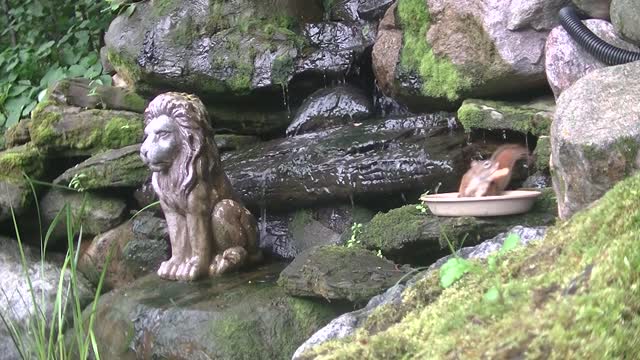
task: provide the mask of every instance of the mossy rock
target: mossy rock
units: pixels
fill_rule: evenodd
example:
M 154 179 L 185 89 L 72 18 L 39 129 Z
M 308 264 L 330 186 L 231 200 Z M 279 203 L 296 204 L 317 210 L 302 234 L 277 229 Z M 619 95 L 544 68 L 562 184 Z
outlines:
M 99 189 L 117 187 L 139 187 L 149 178 L 151 174 L 147 167 L 142 161 L 139 154 L 140 148 L 140 144 L 135 144 L 118 149 L 102 152 L 67 170 L 53 181 L 54 183 L 86 190 Z
M 82 78 L 74 78 L 60 80 L 49 89 L 49 100 L 59 105 L 64 105 L 75 106 L 88 109 L 122 110 L 143 113 L 148 103 L 148 101 L 130 89 L 111 86 L 99 85 L 92 84 L 91 80 Z
M 552 121 L 555 104 L 552 97 L 545 97 L 534 101 L 522 102 L 495 101 L 475 99 L 468 99 L 463 102 L 457 113 L 459 120 L 467 132 L 469 132 L 474 129 L 495 130 L 509 130 L 527 134 L 531 134 L 536 136 L 549 135 L 550 127 Z
M 485 239 L 490 238 L 516 225 L 533 226 L 549 225 L 555 221 L 557 214 L 554 192 L 550 189 L 545 189 L 542 196 L 537 199 L 533 209 L 526 214 L 495 217 L 439 217 L 423 211 L 414 205 L 408 205 L 376 215 L 370 222 L 363 227 L 362 232 L 355 237 L 365 248 L 376 250 L 381 250 L 385 257 L 400 263 L 427 264 L 449 253 L 451 246 L 458 248 L 462 245 L 474 245 Z
M 539 136 L 538 140 L 535 148 L 533 154 L 535 161 L 535 167 L 537 171 L 541 171 L 547 173 L 550 171 L 551 144 L 550 136 Z
M 113 291 L 101 297 L 97 307 L 95 326 L 96 339 L 102 356 L 109 359 L 152 358 L 192 359 L 195 353 L 213 359 L 288 359 L 303 341 L 337 314 L 328 304 L 289 296 L 280 288 L 273 283 L 282 266 L 276 264 L 244 272 L 193 282 L 173 282 L 160 279 L 155 275 L 150 275 L 137 280 L 126 288 Z
M 30 144 L 27 144 L 19 146 L 13 147 L 0 153 L 0 222 L 11 218 L 12 209 L 16 216 L 21 214 L 33 203 L 32 190 L 30 185 L 25 177 L 25 175 L 33 179 L 38 179 L 44 174 L 45 168 L 45 155 L 38 149 Z
M 30 133 L 33 144 L 38 147 L 47 150 L 51 154 L 58 156 L 92 155 L 108 149 L 116 149 L 141 142 L 143 135 L 143 119 L 141 114 L 126 111 L 106 110 L 83 110 L 79 108 L 55 105 L 49 102 L 40 104 L 32 114 L 32 121 Z
M 598 359 L 609 358 L 632 359 L 640 357 L 637 338 L 640 333 L 640 317 L 637 310 L 640 306 L 640 248 L 637 244 L 640 221 L 640 174 L 618 184 L 590 208 L 577 213 L 569 220 L 551 228 L 543 240 L 503 255 L 494 271 L 483 262 L 477 262 L 479 267 L 445 290 L 439 286 L 437 271 L 421 280 L 410 290 L 404 293 L 402 305 L 383 306 L 368 320 L 368 324 L 351 336 L 321 345 L 306 352 L 302 359 L 439 359 L 450 358 L 454 353 L 457 358 L 569 358 Z M 486 296 L 491 289 L 498 289 L 498 298 Z
M 278 284 L 283 287 L 288 294 L 296 296 L 318 297 L 330 300 L 345 300 L 356 303 L 364 303 L 374 296 L 380 294 L 400 280 L 406 273 L 407 269 L 399 269 L 391 262 L 377 255 L 373 252 L 361 248 L 331 245 L 314 247 L 303 252 L 280 274 Z
M 29 127 L 30 129 L 31 120 L 27 118 L 20 121 L 6 130 L 4 133 L 4 147 L 9 148 L 28 143 L 30 140 Z
M 511 14 L 510 3 L 497 3 L 493 6 L 484 7 L 474 3 L 452 1 L 398 0 L 396 10 L 392 6 L 386 14 L 378 33 L 379 45 L 377 41 L 373 51 L 373 65 L 379 84 L 386 94 L 394 96 L 416 111 L 456 108 L 463 99 L 471 97 L 494 97 L 546 86 L 543 57 L 544 53 L 544 43 L 549 27 L 535 31 L 529 26 L 523 26 L 514 31 L 511 21 L 517 14 Z M 558 4 L 547 5 L 531 4 L 527 12 L 544 13 L 544 17 L 553 19 L 552 28 L 557 22 Z
M 82 225 L 83 236 L 90 236 L 104 233 L 122 223 L 127 205 L 123 199 L 94 192 L 76 192 L 53 188 L 40 200 L 40 210 L 44 229 L 49 229 L 54 223 L 55 219 L 59 216 L 57 224 L 51 231 L 51 244 L 62 239 L 66 239 L 67 233 L 66 209 L 68 208 L 71 214 L 71 219 L 76 230 Z

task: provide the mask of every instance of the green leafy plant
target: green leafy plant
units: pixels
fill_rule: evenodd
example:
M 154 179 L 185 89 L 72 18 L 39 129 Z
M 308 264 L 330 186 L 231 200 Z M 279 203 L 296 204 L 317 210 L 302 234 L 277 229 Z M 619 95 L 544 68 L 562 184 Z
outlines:
M 444 288 L 448 288 L 470 271 L 478 271 L 480 268 L 478 264 L 472 261 L 459 257 L 454 249 L 452 244 L 445 235 L 453 256 L 444 263 L 439 272 L 440 285 Z M 493 274 L 494 284 L 484 295 L 484 299 L 489 302 L 495 302 L 502 298 L 501 285 L 498 274 L 500 261 L 502 256 L 509 251 L 515 248 L 519 244 L 520 238 L 517 234 L 509 234 L 498 252 L 487 257 L 487 268 L 489 273 Z
M 362 229 L 363 225 L 362 223 L 356 223 L 354 222 L 351 227 L 351 236 L 347 241 L 346 245 L 348 248 L 357 247 L 361 245 L 361 243 L 357 238 L 358 235 L 362 233 Z
M 103 33 L 113 16 L 113 12 L 102 12 L 104 5 L 100 2 L 85 0 L 70 2 L 58 0 L 3 0 L 4 14 L 0 16 L 0 62 L 0 132 L 16 123 L 22 118 L 27 117 L 40 101 L 46 98 L 46 89 L 60 79 L 71 77 L 82 77 L 98 81 L 103 84 L 111 84 L 111 79 L 103 71 L 98 55 Z
M 498 277 L 499 262 L 504 254 L 517 247 L 520 241 L 520 237 L 516 234 L 511 233 L 507 236 L 500 250 L 496 253 L 488 257 L 487 264 L 490 273 L 494 274 L 494 285 L 488 289 L 484 296 L 484 300 L 488 302 L 495 302 L 503 298 L 501 288 L 501 284 Z

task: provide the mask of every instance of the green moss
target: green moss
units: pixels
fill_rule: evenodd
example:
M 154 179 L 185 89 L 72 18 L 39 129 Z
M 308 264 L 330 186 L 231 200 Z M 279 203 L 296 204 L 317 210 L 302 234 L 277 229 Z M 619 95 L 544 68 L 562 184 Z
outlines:
M 62 119 L 62 115 L 56 111 L 48 111 L 47 109 L 50 104 L 51 103 L 45 102 L 38 105 L 32 113 L 32 122 L 30 132 L 31 139 L 34 145 L 45 147 L 57 142 L 58 135 L 56 133 L 54 129 L 56 124 Z
M 247 304 L 241 308 L 234 308 L 224 316 L 211 322 L 211 329 L 217 341 L 216 352 L 222 354 L 221 358 L 246 359 L 273 359 L 276 354 L 283 355 L 288 358 L 292 355 L 296 348 L 323 324 L 327 323 L 336 314 L 325 304 L 320 304 L 312 300 L 292 298 L 284 295 L 280 289 L 275 287 L 261 289 L 259 294 L 250 293 L 250 296 L 260 295 L 257 299 L 243 300 Z M 288 310 L 277 313 L 278 317 L 274 317 L 269 313 L 255 313 L 252 308 L 252 302 L 270 301 L 275 306 Z
M 5 180 L 17 180 L 21 181 L 23 178 L 23 173 L 27 174 L 28 176 L 37 178 L 44 173 L 44 158 L 42 152 L 37 148 L 29 144 L 14 147 L 4 151 L 0 152 L 0 169 L 3 169 L 0 173 L 0 179 Z
M 293 73 L 294 69 L 294 58 L 287 54 L 277 56 L 273 62 L 271 70 L 271 79 L 274 84 L 284 85 L 288 84 L 290 78 Z
M 143 132 L 143 123 L 137 119 L 114 117 L 106 123 L 103 131 L 101 144 L 104 148 L 115 149 L 140 142 L 142 140 Z
M 190 15 L 182 17 L 176 28 L 171 34 L 171 38 L 175 43 L 179 47 L 188 47 L 196 39 L 199 34 L 199 32 L 193 19 Z
M 627 166 L 625 175 L 629 175 L 634 167 L 640 144 L 639 145 L 638 140 L 632 137 L 625 136 L 617 139 L 613 146 L 613 148 L 621 154 L 625 158 Z
M 505 255 L 494 273 L 482 265 L 478 271 L 472 272 L 434 298 L 433 285 L 427 277 L 404 294 L 404 301 L 412 304 L 412 309 L 398 322 L 375 334 L 360 329 L 353 337 L 320 345 L 306 358 L 327 359 L 381 359 L 392 358 L 419 359 L 462 358 L 639 358 L 638 339 L 640 332 L 640 248 L 636 245 L 640 232 L 640 174 L 618 184 L 590 209 L 580 212 L 567 222 L 551 228 L 544 240 Z M 495 302 L 484 301 L 484 293 L 497 283 L 503 297 Z
M 445 98 L 451 101 L 457 101 L 463 92 L 470 88 L 471 80 L 463 74 L 447 59 L 436 57 L 426 40 L 426 35 L 430 25 L 430 17 L 425 0 L 399 0 L 397 11 L 399 19 L 404 31 L 402 52 L 400 58 L 400 65 L 405 71 L 415 73 L 421 76 L 423 84 L 422 92 L 425 96 Z
M 108 60 L 117 72 L 123 79 L 127 84 L 135 85 L 139 81 L 141 77 L 142 72 L 141 67 L 137 64 L 135 60 L 127 55 L 117 53 L 110 49 L 107 53 Z
M 143 97 L 134 92 L 127 92 L 124 97 L 124 103 L 127 108 L 140 113 L 143 113 L 148 103 Z
M 470 132 L 473 129 L 485 129 L 489 130 L 500 129 L 504 129 L 516 131 L 523 133 L 530 133 L 537 136 L 545 135 L 549 135 L 552 118 L 552 110 L 533 107 L 542 105 L 523 103 L 516 103 L 501 101 L 466 99 L 458 111 L 457 115 L 466 132 Z
M 549 164 L 551 153 L 551 145 L 549 136 L 542 136 L 539 137 L 533 154 L 535 158 L 535 164 L 536 170 L 541 171 L 549 171 Z
M 473 129 L 484 128 L 484 121 L 485 117 L 484 114 L 479 107 L 475 104 L 466 102 L 462 104 L 462 106 L 458 109 L 457 114 L 458 119 L 463 126 L 466 132 L 470 132 L 472 128 Z
M 295 212 L 291 221 L 289 224 L 289 230 L 293 237 L 297 239 L 303 238 L 305 233 L 305 229 L 309 222 L 310 222 L 314 219 L 310 210 L 303 209 Z
M 367 247 L 375 247 L 381 249 L 386 249 L 390 247 L 388 242 L 401 243 L 414 241 L 420 237 L 425 216 L 413 205 L 407 205 L 400 208 L 390 210 L 385 214 L 380 214 L 376 216 L 364 227 L 362 232 L 358 237 L 367 243 Z
M 253 61 L 250 63 L 242 62 L 238 62 L 234 70 L 234 75 L 227 80 L 226 82 L 229 87 L 234 93 L 239 94 L 245 94 L 251 90 L 251 81 L 253 73 Z M 250 58 L 253 60 L 253 57 Z

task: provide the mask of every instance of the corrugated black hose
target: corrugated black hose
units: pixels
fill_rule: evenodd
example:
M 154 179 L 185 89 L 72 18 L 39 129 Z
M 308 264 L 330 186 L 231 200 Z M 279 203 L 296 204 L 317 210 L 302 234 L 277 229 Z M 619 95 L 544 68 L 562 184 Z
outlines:
M 627 63 L 640 60 L 640 52 L 631 51 L 614 46 L 602 40 L 583 24 L 575 9 L 570 6 L 562 8 L 559 12 L 560 22 L 563 27 L 577 43 L 589 53 L 601 61 L 609 65 L 615 65 Z

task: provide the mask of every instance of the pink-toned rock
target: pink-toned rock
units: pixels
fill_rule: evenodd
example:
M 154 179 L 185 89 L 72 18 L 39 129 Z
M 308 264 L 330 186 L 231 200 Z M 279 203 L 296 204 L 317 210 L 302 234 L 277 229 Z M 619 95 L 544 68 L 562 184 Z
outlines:
M 423 10 L 418 6 L 408 7 L 402 2 L 388 9 L 380 25 L 377 39 L 372 54 L 374 71 L 380 88 L 386 95 L 395 98 L 415 111 L 455 108 L 463 98 L 499 96 L 544 87 L 546 83 L 544 73 L 544 44 L 549 31 L 558 23 L 557 11 L 569 0 L 516 0 L 512 1 L 492 0 L 425 0 Z M 425 20 L 427 29 L 425 38 L 421 40 L 422 33 Z M 426 46 L 419 46 L 419 41 L 424 41 Z
M 545 50 L 545 67 L 548 82 L 556 98 L 557 99 L 563 91 L 568 88 L 579 79 L 596 69 L 608 66 L 601 62 L 580 47 L 560 25 L 552 30 L 547 39 Z M 630 50 L 638 51 L 638 47 L 626 42 L 617 36 L 612 25 L 607 21 L 596 19 L 585 20 L 585 25 L 599 37 L 608 43 L 615 46 Z
M 395 92 L 394 84 L 397 64 L 398 64 L 403 38 L 402 30 L 398 28 L 396 24 L 395 13 L 397 5 L 393 4 L 386 12 L 379 25 L 378 32 L 378 36 L 374 45 L 372 55 L 373 70 L 381 90 L 389 96 L 393 96 Z

